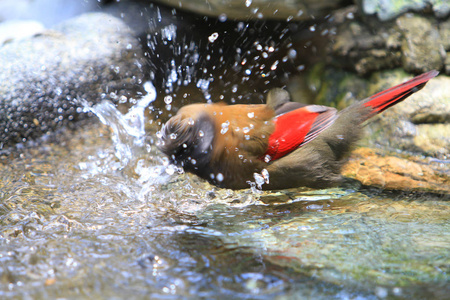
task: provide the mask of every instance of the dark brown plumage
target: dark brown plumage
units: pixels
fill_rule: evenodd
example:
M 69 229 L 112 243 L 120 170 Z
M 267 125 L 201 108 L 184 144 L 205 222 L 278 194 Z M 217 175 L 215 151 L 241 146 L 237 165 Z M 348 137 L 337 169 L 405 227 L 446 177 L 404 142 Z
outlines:
M 267 97 L 267 104 L 255 105 L 196 104 L 183 107 L 162 127 L 159 147 L 162 152 L 169 156 L 170 161 L 220 187 L 236 189 L 249 188 L 251 182 L 256 182 L 264 189 L 281 189 L 301 186 L 318 187 L 327 187 L 338 183 L 341 178 L 340 171 L 353 144 L 361 137 L 361 123 L 374 115 L 403 100 L 423 87 L 426 82 L 437 75 L 438 71 L 430 71 L 401 84 L 354 104 L 339 112 L 333 108 L 317 105 L 306 105 L 289 101 L 289 93 L 280 89 L 271 90 Z

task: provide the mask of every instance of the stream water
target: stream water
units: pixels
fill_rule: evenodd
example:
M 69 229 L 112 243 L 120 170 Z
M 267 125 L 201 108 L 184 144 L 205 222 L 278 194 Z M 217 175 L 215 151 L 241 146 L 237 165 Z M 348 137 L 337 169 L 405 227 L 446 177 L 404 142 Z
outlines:
M 448 195 L 390 193 L 374 189 L 364 189 L 350 183 L 346 187 L 324 190 L 295 189 L 279 192 L 262 192 L 250 189 L 237 192 L 216 188 L 170 165 L 152 144 L 159 126 L 150 125 L 144 130 L 144 109 L 157 97 L 151 84 L 146 84 L 147 95 L 124 115 L 112 105 L 105 101 L 87 110 L 95 113 L 101 121 L 82 126 L 77 131 L 68 131 L 56 140 L 47 140 L 0 157 L 0 297 L 24 299 L 78 298 L 225 299 L 351 299 L 408 298 L 447 299 L 450 294 L 450 212 Z

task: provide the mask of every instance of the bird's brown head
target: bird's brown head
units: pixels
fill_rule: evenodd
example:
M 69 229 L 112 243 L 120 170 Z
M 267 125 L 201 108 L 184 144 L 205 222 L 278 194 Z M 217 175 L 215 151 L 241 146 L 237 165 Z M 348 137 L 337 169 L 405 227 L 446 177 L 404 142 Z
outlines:
M 205 167 L 210 162 L 212 154 L 212 146 L 214 138 L 214 124 L 208 115 L 203 113 L 186 115 L 180 111 L 177 115 L 171 118 L 162 128 L 160 134 L 160 139 L 158 143 L 158 148 L 169 157 L 170 162 L 176 165 L 181 166 L 186 170 L 194 172 Z

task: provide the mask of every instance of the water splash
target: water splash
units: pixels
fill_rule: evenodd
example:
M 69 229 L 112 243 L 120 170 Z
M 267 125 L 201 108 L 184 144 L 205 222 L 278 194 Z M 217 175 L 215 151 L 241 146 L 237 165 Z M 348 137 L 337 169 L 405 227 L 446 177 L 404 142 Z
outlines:
M 145 82 L 144 87 L 147 94 L 137 101 L 137 102 L 126 114 L 122 114 L 112 102 L 108 100 L 105 100 L 93 106 L 89 106 L 86 101 L 82 101 L 85 112 L 91 112 L 95 114 L 102 123 L 110 127 L 112 131 L 112 138 L 115 148 L 115 155 L 119 160 L 123 166 L 127 165 L 137 152 L 141 152 L 144 147 L 145 133 L 144 111 L 156 98 L 156 91 L 151 82 Z

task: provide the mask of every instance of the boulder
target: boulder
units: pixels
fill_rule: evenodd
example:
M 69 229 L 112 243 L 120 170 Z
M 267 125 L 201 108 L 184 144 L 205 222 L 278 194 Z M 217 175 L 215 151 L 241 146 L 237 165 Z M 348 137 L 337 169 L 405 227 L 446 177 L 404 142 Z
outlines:
M 97 13 L 88 13 L 62 23 L 49 30 L 45 30 L 29 38 L 13 40 L 0 46 L 0 149 L 13 144 L 26 141 L 31 138 L 35 138 L 84 117 L 81 100 L 93 103 L 107 97 L 117 100 L 122 93 L 128 95 L 130 91 L 136 91 L 143 77 L 143 54 L 140 46 L 128 27 L 120 20 L 107 14 Z

